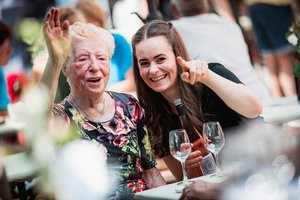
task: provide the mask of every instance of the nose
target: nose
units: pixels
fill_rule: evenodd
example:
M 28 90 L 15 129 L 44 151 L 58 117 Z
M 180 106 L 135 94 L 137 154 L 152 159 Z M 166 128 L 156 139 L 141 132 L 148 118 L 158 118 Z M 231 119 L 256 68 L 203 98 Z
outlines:
M 97 59 L 93 57 L 91 58 L 90 59 L 90 64 L 89 71 L 92 71 L 90 72 L 94 71 L 93 72 L 99 70 L 100 69 L 100 65 L 99 67 L 96 60 Z
M 159 69 L 155 63 L 151 63 L 149 69 L 149 73 L 152 74 L 156 74 L 157 73 Z

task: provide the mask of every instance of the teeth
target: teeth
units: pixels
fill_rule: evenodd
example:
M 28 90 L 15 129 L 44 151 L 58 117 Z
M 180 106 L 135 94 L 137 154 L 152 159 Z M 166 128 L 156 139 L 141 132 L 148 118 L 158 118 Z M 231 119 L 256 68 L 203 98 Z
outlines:
M 158 81 L 164 78 L 165 78 L 166 75 L 160 75 L 160 76 L 153 78 L 151 78 L 153 82 L 154 81 Z
M 88 81 L 95 82 L 99 81 L 101 78 L 92 78 L 88 79 Z

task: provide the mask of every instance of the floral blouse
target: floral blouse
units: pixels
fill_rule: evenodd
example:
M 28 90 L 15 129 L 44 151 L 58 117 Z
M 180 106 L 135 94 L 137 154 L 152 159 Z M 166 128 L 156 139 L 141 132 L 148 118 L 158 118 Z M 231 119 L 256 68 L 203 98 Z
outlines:
M 106 122 L 96 123 L 88 119 L 68 102 L 67 98 L 60 103 L 53 106 L 53 114 L 58 117 L 63 117 L 69 124 L 75 122 L 78 132 L 83 139 L 94 140 L 101 144 L 105 149 L 107 155 L 108 167 L 117 173 L 118 184 L 112 193 L 113 193 L 113 199 L 133 199 L 133 194 L 147 189 L 147 185 L 142 177 L 142 169 L 149 169 L 155 167 L 156 163 L 155 158 L 152 152 L 148 137 L 148 133 L 146 127 L 143 122 L 144 120 L 143 111 L 136 98 L 130 95 L 112 92 L 108 92 L 115 102 L 115 113 L 113 118 Z

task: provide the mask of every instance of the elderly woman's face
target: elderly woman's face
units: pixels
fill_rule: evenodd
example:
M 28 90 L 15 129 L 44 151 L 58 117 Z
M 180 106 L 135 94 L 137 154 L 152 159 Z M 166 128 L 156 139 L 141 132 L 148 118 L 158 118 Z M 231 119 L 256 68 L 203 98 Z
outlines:
M 110 57 L 106 45 L 103 41 L 95 40 L 84 40 L 75 42 L 72 47 L 73 55 L 71 59 L 70 64 L 66 69 L 68 80 L 72 91 L 76 90 L 77 92 L 98 94 L 104 92 L 107 83 L 109 78 L 110 73 L 110 69 L 109 65 L 110 61 Z

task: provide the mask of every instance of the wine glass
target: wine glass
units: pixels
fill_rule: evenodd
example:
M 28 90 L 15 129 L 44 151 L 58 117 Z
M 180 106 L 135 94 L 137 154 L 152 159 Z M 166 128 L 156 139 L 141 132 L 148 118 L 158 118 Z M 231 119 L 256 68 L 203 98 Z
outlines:
M 169 132 L 169 146 L 171 155 L 180 162 L 182 166 L 183 176 L 183 181 L 181 184 L 185 185 L 184 186 L 189 184 L 190 182 L 187 177 L 185 166 L 185 162 L 188 156 L 190 155 L 191 151 L 191 146 L 190 141 L 186 132 L 184 129 L 177 129 Z
M 206 147 L 209 151 L 215 155 L 217 171 L 216 169 L 216 175 L 218 176 L 222 176 L 220 167 L 218 154 L 224 146 L 225 144 L 225 139 L 224 134 L 222 130 L 221 126 L 219 122 L 208 122 L 203 124 L 203 131 L 204 143 Z

